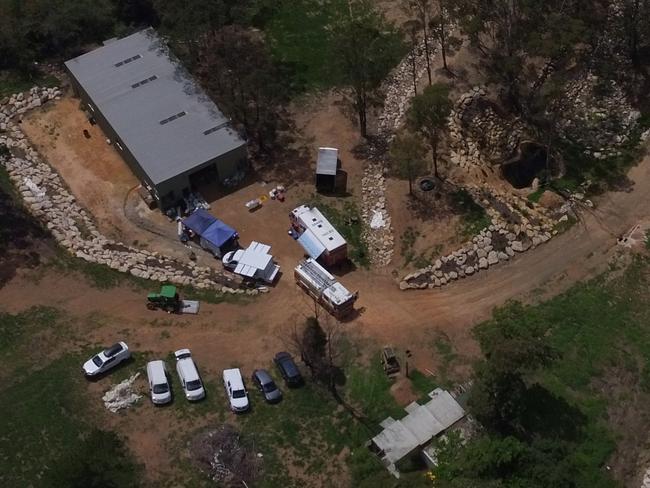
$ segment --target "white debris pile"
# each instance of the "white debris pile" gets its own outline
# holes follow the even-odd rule
[[[125,409],[130,407],[143,397],[133,391],[135,381],[141,373],[137,372],[129,378],[116,385],[105,393],[102,399],[106,408],[110,411],[114,413],[122,409]]]
[[[377,229],[385,227],[386,224],[383,213],[382,211],[374,210],[373,211],[373,215],[370,223],[370,227],[373,229]]]

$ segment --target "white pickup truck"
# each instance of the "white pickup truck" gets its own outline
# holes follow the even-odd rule
[[[235,273],[254,280],[258,280],[268,284],[273,283],[281,267],[273,261],[273,257],[269,254],[270,246],[254,241],[246,248],[228,252],[223,256],[222,261],[224,267]]]

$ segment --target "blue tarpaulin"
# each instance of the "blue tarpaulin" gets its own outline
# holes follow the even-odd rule
[[[298,241],[305,250],[309,256],[314,259],[318,259],[323,252],[325,251],[325,247],[321,244],[313,233],[308,229],[298,238]]]
[[[236,231],[231,227],[213,216],[203,209],[198,209],[183,221],[183,224],[205,240],[217,247],[220,247],[237,235]]]

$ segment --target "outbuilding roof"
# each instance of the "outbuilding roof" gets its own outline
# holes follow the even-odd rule
[[[335,176],[337,172],[338,162],[338,149],[334,148],[325,147],[321,147],[318,152],[316,172],[317,174]]]
[[[431,400],[422,406],[414,402],[406,408],[408,415],[402,419],[396,421],[391,418],[385,420],[382,424],[384,430],[372,439],[372,443],[381,451],[380,457],[388,465],[393,465],[417,448],[425,444],[465,416],[465,411],[457,401],[447,391],[437,388],[429,394]]]
[[[171,53],[163,41],[151,27],[121,39],[108,42],[103,46],[66,62],[66,67],[88,95],[94,105],[101,113],[119,137],[120,144],[126,146],[155,185],[241,147],[245,143],[230,125],[229,121]]]

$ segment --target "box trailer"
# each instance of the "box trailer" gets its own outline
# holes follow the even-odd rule
[[[315,300],[324,308],[336,318],[341,319],[352,313],[354,309],[354,304],[358,296],[358,292],[352,293],[349,291],[332,275],[320,265],[312,258],[302,260],[294,270],[294,276],[297,284],[302,288]]]

